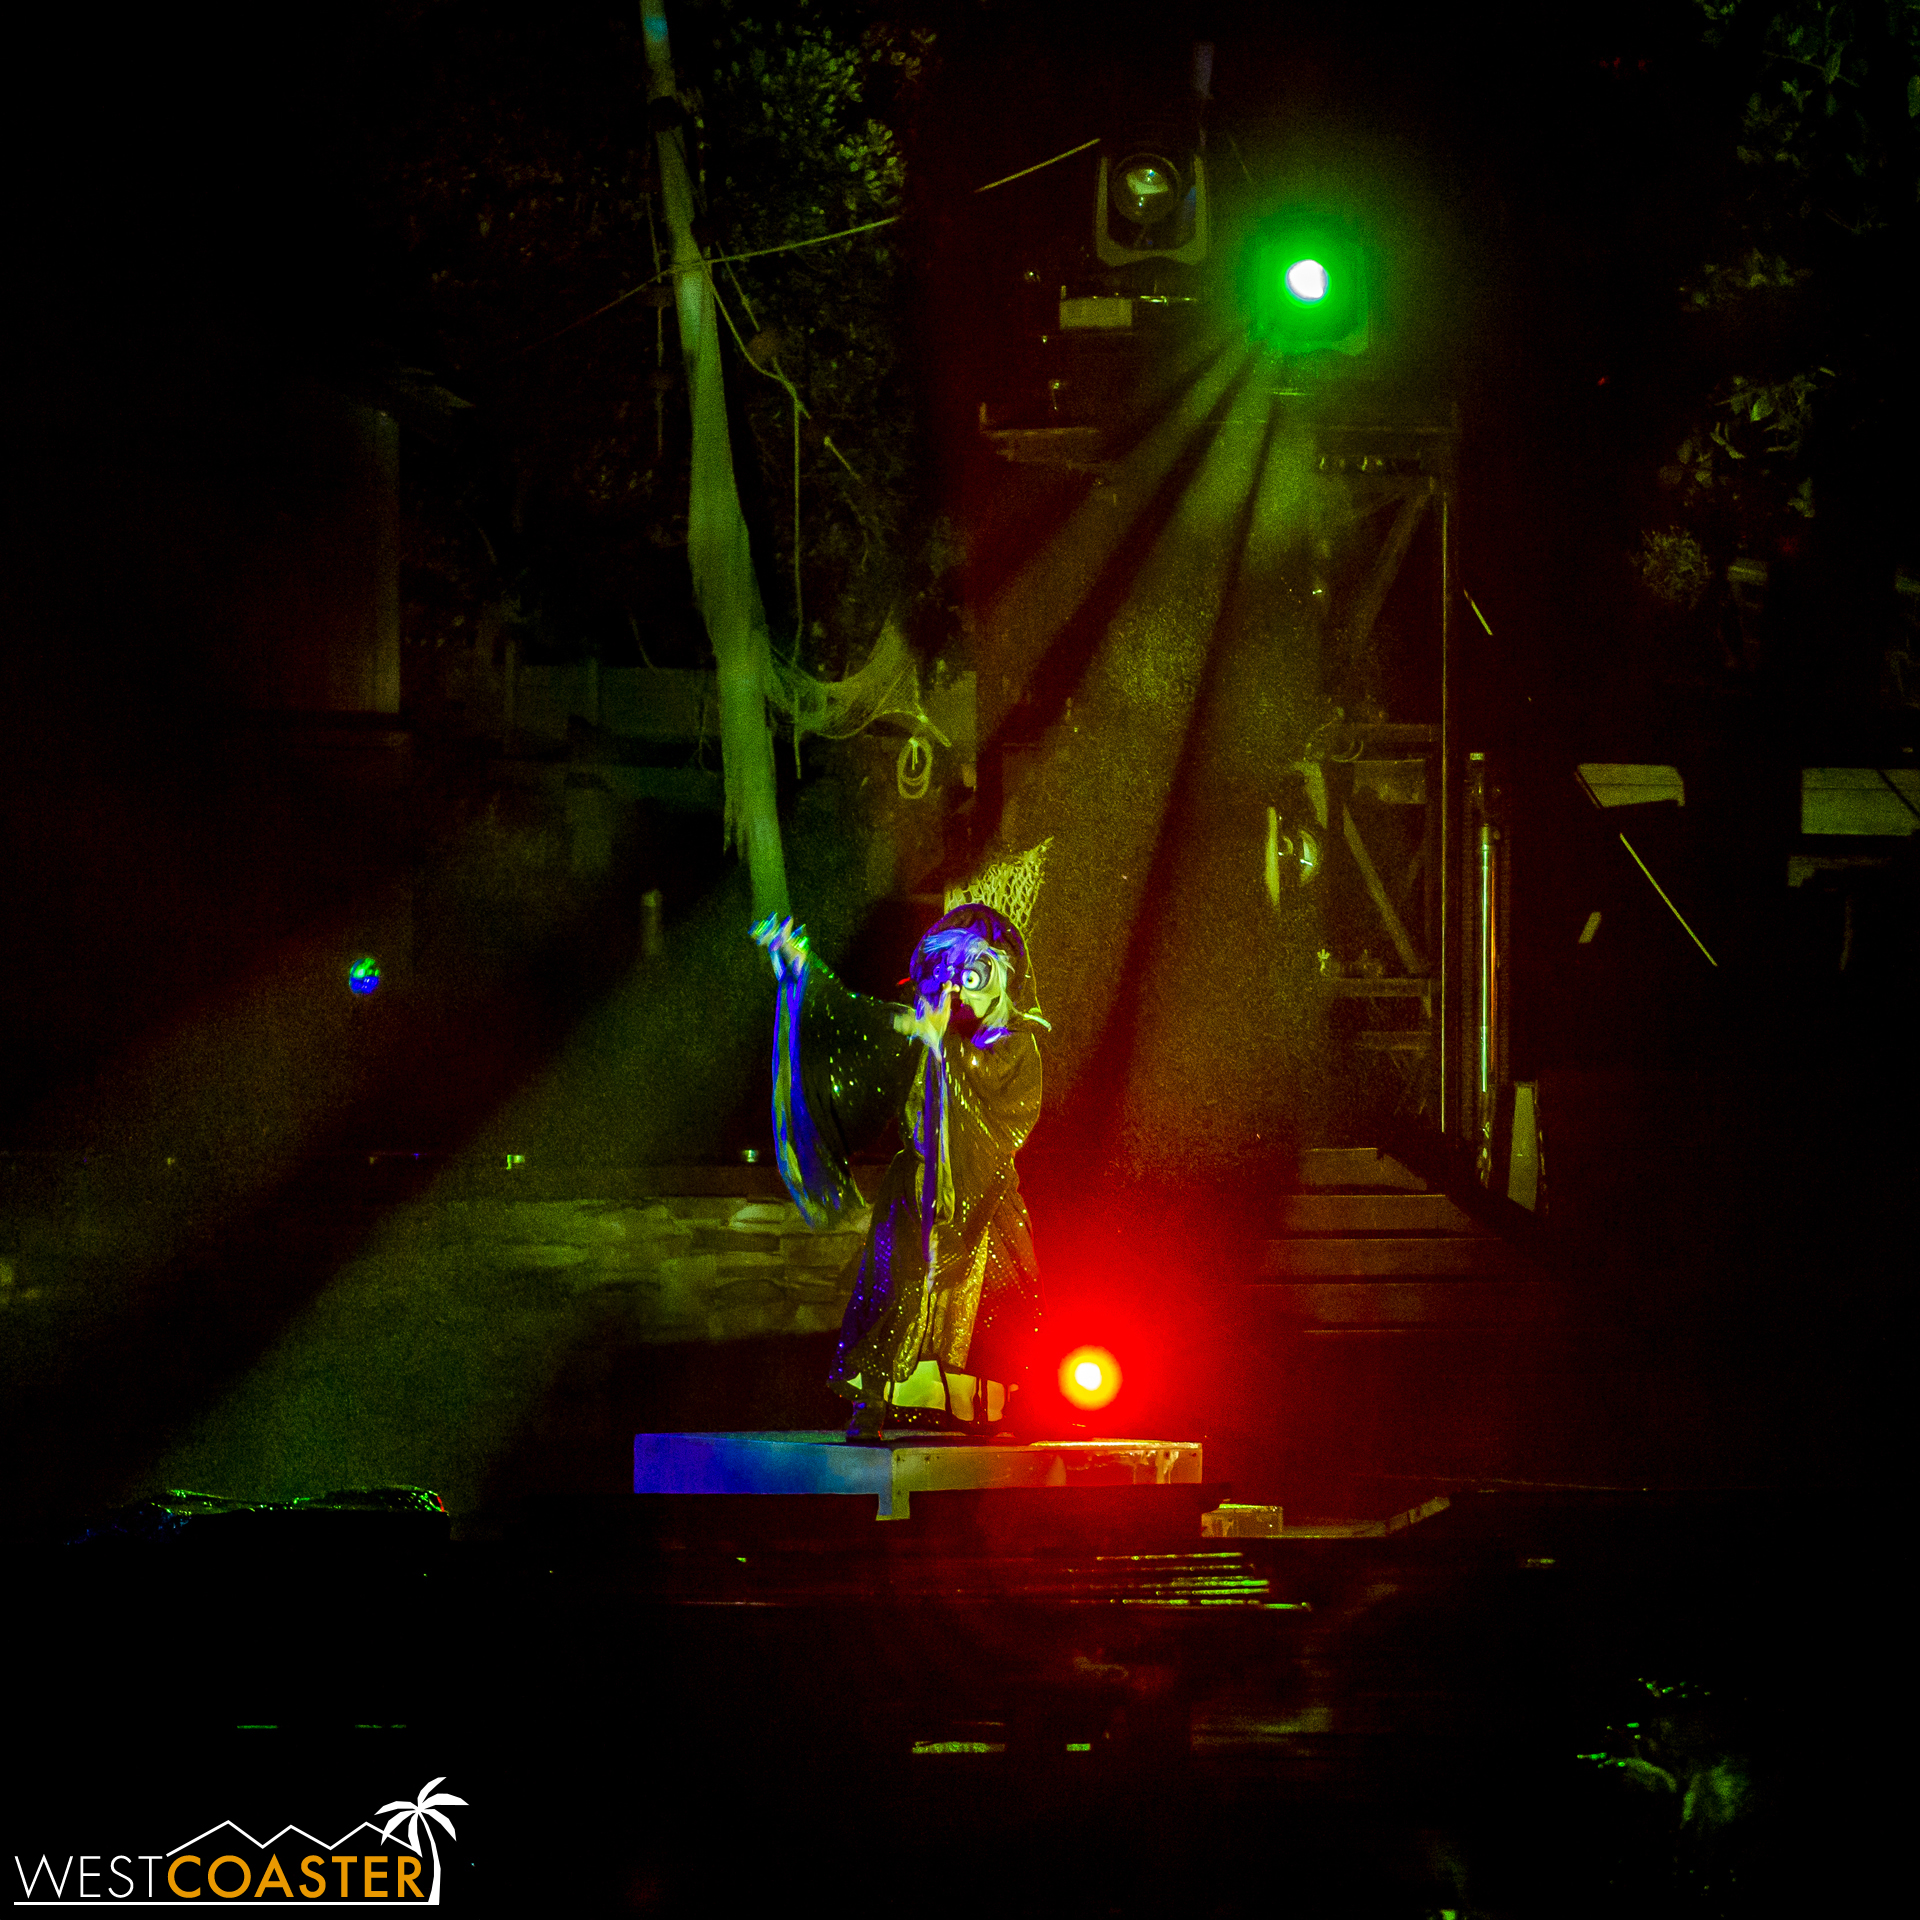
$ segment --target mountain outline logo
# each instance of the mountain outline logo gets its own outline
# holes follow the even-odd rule
[[[22,1895],[12,1906],[127,1901],[142,1905],[187,1904],[210,1892],[219,1900],[281,1898],[315,1904],[361,1904],[391,1898],[441,1905],[442,1867],[435,1828],[458,1837],[446,1808],[469,1806],[461,1796],[441,1791],[447,1776],[435,1776],[411,1798],[387,1802],[329,1843],[295,1822],[285,1824],[262,1841],[233,1819],[223,1819],[162,1853],[70,1854],[58,1868],[44,1852],[31,1869],[13,1855]],[[316,1850],[290,1857],[301,1884],[295,1888],[279,1850],[303,1845]],[[96,1892],[87,1883],[104,1878],[116,1883]],[[423,1890],[420,1868],[431,1860],[431,1877]],[[135,1864],[145,1867],[145,1889],[141,1890]],[[76,1881],[75,1896],[67,1895],[69,1880]]]

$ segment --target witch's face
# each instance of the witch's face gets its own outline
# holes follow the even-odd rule
[[[923,997],[930,999],[953,987],[956,999],[977,1026],[1003,1025],[1007,1011],[1009,960],[1003,952],[976,936],[959,935],[936,939],[916,960],[916,982]]]
[[[984,943],[976,943],[966,956],[959,977],[959,998],[979,1023],[986,1023],[990,1014],[1003,1006],[1006,996],[1007,963],[1004,955]]]

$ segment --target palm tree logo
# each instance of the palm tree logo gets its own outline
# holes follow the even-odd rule
[[[440,1892],[440,1864],[433,1825],[444,1827],[450,1837],[457,1837],[452,1822],[440,1809],[447,1806],[465,1807],[469,1804],[455,1795],[434,1792],[446,1777],[440,1776],[425,1783],[414,1801],[399,1800],[382,1805],[376,1812],[393,1815],[380,1835],[383,1841],[389,1839],[404,1820],[408,1822],[405,1843],[417,1856],[421,1851],[419,1840],[424,1826],[433,1864],[432,1884],[427,1904],[438,1904]]]

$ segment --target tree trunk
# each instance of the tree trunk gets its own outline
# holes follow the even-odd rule
[[[688,546],[695,598],[716,656],[722,742],[726,844],[743,846],[748,861],[755,916],[788,911],[784,856],[777,814],[773,744],[766,708],[771,668],[768,640],[731,458],[720,355],[717,311],[710,274],[692,233],[693,200],[683,132],[676,126],[660,128],[656,136],[683,359],[692,417],[692,462]],[[651,101],[677,99],[663,0],[640,0]]]

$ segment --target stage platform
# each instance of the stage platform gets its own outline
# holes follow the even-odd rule
[[[1203,1482],[1202,1445],[1197,1441],[1106,1439],[982,1444],[907,1434],[872,1445],[850,1445],[837,1430],[824,1431],[636,1434],[633,1486],[636,1495],[737,1495],[873,1497],[878,1521],[907,1521],[914,1493],[1197,1486]]]

